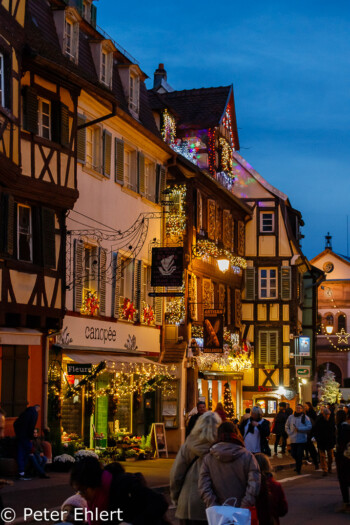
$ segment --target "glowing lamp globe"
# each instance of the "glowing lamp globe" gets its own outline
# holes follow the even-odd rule
[[[325,329],[326,327],[326,330],[327,334],[330,335],[333,333],[333,325],[329,324],[327,325],[326,325]]]
[[[223,259],[218,259],[217,262],[218,266],[220,271],[224,273],[229,269],[230,262],[228,259],[222,258]]]

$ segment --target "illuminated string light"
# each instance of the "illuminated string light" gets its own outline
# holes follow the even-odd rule
[[[186,229],[186,222],[187,222],[185,206],[186,202],[186,185],[174,185],[176,186],[166,188],[169,193],[167,195],[170,204],[169,211],[166,215],[166,235],[171,237],[172,236],[182,236]],[[172,203],[176,203],[176,207],[175,205],[171,205]]]
[[[228,250],[220,248],[212,241],[204,239],[199,239],[196,244],[194,256],[199,257],[205,259],[209,259],[210,256],[215,258],[223,256],[228,258],[232,267],[244,269],[247,267],[246,261],[243,257],[235,256]]]
[[[162,117],[163,122],[161,130],[161,134],[164,141],[165,142],[171,146],[173,146],[176,138],[176,125],[175,118],[171,115],[169,113],[167,109],[166,108],[163,112]]]

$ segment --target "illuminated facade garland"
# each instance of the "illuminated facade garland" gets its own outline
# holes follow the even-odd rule
[[[181,297],[174,297],[169,300],[166,304],[165,315],[167,324],[173,324],[177,325],[184,321],[186,313],[185,302],[184,295]],[[184,294],[185,290],[185,286],[182,286],[181,290]]]
[[[215,140],[216,128],[212,128],[208,130],[208,147],[207,145],[208,153],[208,166],[210,174],[214,177],[215,177],[216,171],[216,157]]]
[[[232,267],[244,269],[248,266],[247,265],[246,260],[242,257],[237,256],[233,255],[230,251],[218,247],[214,242],[204,239],[197,240],[195,251],[195,257],[207,258],[212,257],[216,258],[224,256],[229,260]]]
[[[186,212],[185,208],[186,200],[186,185],[176,185],[168,189],[168,195],[170,203],[173,202],[177,202],[177,206],[169,206],[169,211],[166,215],[166,236],[181,236],[185,232],[187,219],[186,218]]]
[[[163,122],[161,132],[162,137],[164,141],[165,142],[171,146],[173,146],[176,138],[176,124],[175,119],[166,109],[163,111],[162,118]]]
[[[233,164],[232,149],[227,140],[221,137],[219,140],[219,142],[221,149],[221,165],[223,170],[229,177],[233,178]]]
[[[201,355],[194,358],[197,363],[198,367],[201,372],[207,371],[218,372],[240,372],[248,370],[253,366],[247,354],[240,355],[233,357],[228,354],[210,354],[202,353]]]

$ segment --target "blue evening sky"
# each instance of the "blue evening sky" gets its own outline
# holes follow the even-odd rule
[[[233,84],[242,155],[266,179],[289,196],[292,206],[301,211],[305,222],[303,248],[309,259],[324,249],[324,236],[329,230],[333,237],[333,251],[347,255],[346,219],[349,213],[350,129],[350,2],[346,0],[265,0],[232,0],[191,2],[182,0],[174,2],[134,0],[130,3],[117,0],[100,0],[96,3],[98,11],[97,23],[140,62],[141,68],[152,78],[147,82],[150,87],[157,64],[163,62],[168,73],[168,82],[177,90]]]

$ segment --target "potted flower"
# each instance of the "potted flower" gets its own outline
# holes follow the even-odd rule
[[[68,472],[71,468],[75,462],[75,458],[68,454],[63,454],[55,457],[53,461],[53,469],[57,472]]]
[[[131,448],[131,449],[126,450],[125,455],[125,461],[129,462],[134,461],[136,461],[138,457],[138,454],[136,450]]]
[[[81,449],[82,450],[78,450],[74,455],[75,461],[79,461],[87,457],[93,457],[99,459],[99,457],[97,453],[91,450]]]

